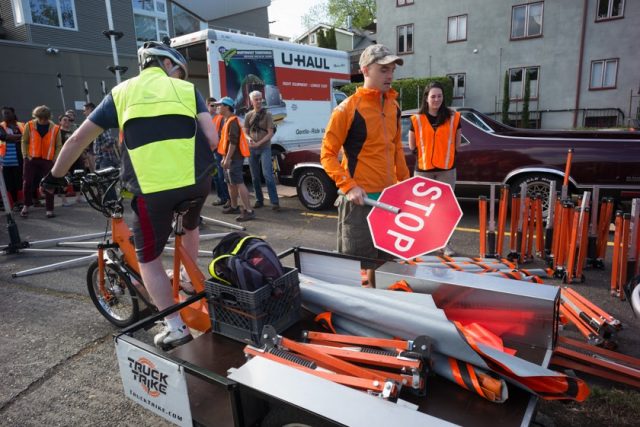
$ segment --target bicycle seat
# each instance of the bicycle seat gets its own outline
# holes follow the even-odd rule
[[[178,214],[184,214],[190,209],[196,206],[202,199],[202,197],[197,197],[199,198],[189,199],[180,202],[176,205],[174,206],[173,211]]]

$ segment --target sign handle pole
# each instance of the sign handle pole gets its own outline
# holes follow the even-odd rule
[[[376,207],[381,209],[395,214],[399,214],[401,212],[400,208],[390,205],[386,203],[382,202],[366,197],[364,199],[364,204],[369,206]],[[346,195],[340,190],[338,194],[346,197]]]

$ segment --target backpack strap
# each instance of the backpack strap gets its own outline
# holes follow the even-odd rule
[[[230,286],[232,285],[230,281],[218,275],[216,272],[215,266],[219,264],[224,265],[223,259],[229,258],[233,255],[228,254],[224,254],[214,259],[213,259],[209,265],[209,272],[213,278],[214,278],[222,284]]]
[[[239,240],[238,242],[234,248],[230,253],[232,255],[237,255],[240,251],[248,239],[256,239],[263,240],[258,237],[259,236],[248,235]]]

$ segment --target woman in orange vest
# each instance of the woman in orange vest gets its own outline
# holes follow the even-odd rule
[[[415,175],[421,176],[450,184],[455,190],[456,175],[455,160],[456,152],[461,143],[460,114],[449,109],[444,102],[444,92],[442,84],[438,82],[432,82],[425,89],[422,104],[418,114],[411,116],[411,127],[409,131],[409,147],[413,150],[417,150],[417,156],[415,170]],[[444,251],[444,255],[451,256],[455,253],[448,244]]]
[[[29,121],[22,136],[21,144],[24,161],[24,173],[23,190],[25,202],[20,215],[27,218],[29,208],[33,203],[33,196],[34,182],[38,183],[52,168],[54,160],[57,156],[61,148],[61,140],[60,127],[50,121],[51,111],[47,106],[43,105],[35,108],[32,113],[34,120]],[[54,195],[45,191],[46,215],[47,219],[54,217]]]

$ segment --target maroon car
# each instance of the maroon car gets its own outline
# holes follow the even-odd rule
[[[502,124],[470,108],[458,108],[462,115],[461,125],[463,138],[461,147],[456,157],[457,175],[456,193],[459,198],[474,197],[487,193],[490,185],[509,184],[514,192],[519,192],[520,184],[526,181],[529,192],[548,196],[550,184],[554,180],[560,190],[564,176],[567,153],[570,148],[575,149],[570,174],[570,192],[574,193],[599,187],[601,195],[610,195],[623,198],[640,197],[640,132],[610,130],[586,131],[542,130],[516,129]],[[322,210],[331,206],[337,195],[335,185],[322,168],[319,161],[320,145],[314,145],[306,148],[285,153],[280,162],[280,181],[285,185],[295,185],[302,205],[312,210]],[[408,166],[412,171],[416,158],[408,147],[409,112],[403,115],[403,138]]]

